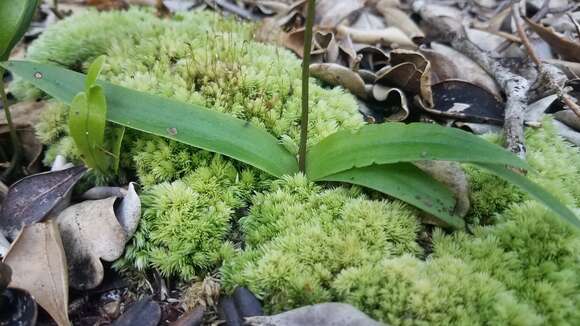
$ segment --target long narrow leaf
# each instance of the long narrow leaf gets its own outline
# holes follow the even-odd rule
[[[373,189],[404,201],[433,215],[448,226],[459,229],[464,228],[465,225],[462,219],[453,215],[455,204],[455,200],[452,193],[448,189],[411,163],[394,163],[396,164],[373,165],[365,167],[351,169],[332,175],[325,177],[321,180],[343,182],[359,185]]]
[[[39,3],[39,0],[0,0],[0,60],[4,60],[8,58],[11,51],[24,34],[29,25],[32,18]]]
[[[401,123],[387,123],[387,124],[365,125],[356,132],[346,131],[340,131],[327,137],[310,149],[307,164],[307,175],[313,180],[320,180],[326,176],[350,169],[354,167],[362,167],[374,164],[384,164],[425,160],[441,160],[480,163],[502,164],[522,168],[528,168],[526,163],[507,151],[478,137],[458,129],[418,123],[406,125]]]
[[[107,82],[97,81],[104,88],[108,106],[107,119],[117,124],[179,141],[196,147],[228,156],[253,166],[275,176],[297,173],[298,169],[296,158],[279,143],[277,139],[266,131],[254,126],[247,122],[222,113],[149,94],[114,85]],[[50,95],[66,103],[70,103],[76,94],[84,89],[84,75],[52,65],[21,61],[10,61],[2,64],[5,68],[27,80]]]
[[[556,213],[562,218],[571,224],[580,229],[580,219],[569,209],[558,200],[558,199],[538,185],[530,180],[526,177],[512,171],[502,165],[486,164],[479,163],[475,166],[479,166],[515,185],[519,187],[526,192],[532,197],[546,206]]]

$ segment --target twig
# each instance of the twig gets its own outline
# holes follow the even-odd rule
[[[551,0],[544,0],[541,7],[531,19],[533,22],[537,22],[541,19],[546,16],[549,11],[550,8],[549,8]],[[497,47],[496,51],[498,52],[502,52],[506,50],[512,43],[510,40],[506,40],[501,44]]]
[[[539,71],[538,82],[545,85],[545,89],[549,92],[556,93],[562,102],[576,114],[580,117],[580,107],[575,102],[567,93],[562,86],[564,80],[556,77],[561,73],[554,67],[542,62],[537,56],[533,47],[530,43],[526,33],[524,30],[522,21],[519,10],[519,5],[515,2],[512,6],[512,13],[518,34],[524,45],[530,58]]]
[[[456,19],[450,19],[434,15],[435,10],[430,10],[428,5],[423,2],[416,1],[414,5],[414,9],[425,21],[439,32],[441,38],[445,41],[449,42],[453,48],[466,55],[476,62],[488,73],[495,79],[502,89],[506,96],[505,115],[504,129],[505,137],[505,147],[512,152],[521,158],[525,160],[524,115],[527,106],[527,93],[529,89],[529,84],[526,79],[513,73],[503,66],[493,57],[492,53],[482,50],[469,40],[463,27]]]
[[[575,27],[579,38],[580,38],[580,25],[574,18],[570,13],[565,14],[568,16],[572,23]]]
[[[4,69],[0,67],[0,97],[2,101],[6,119],[10,131],[10,135],[13,149],[13,154],[11,162],[10,167],[6,169],[2,175],[2,179],[5,180],[11,176],[20,162],[22,155],[20,142],[15,128],[12,121],[11,114],[7,97],[5,90],[4,79]]]
[[[315,0],[308,0],[306,22],[304,38],[304,54],[302,66],[302,104],[301,125],[299,151],[299,170],[305,174],[306,169],[306,156],[308,132],[309,94],[309,71],[312,41],[312,34],[315,12]]]

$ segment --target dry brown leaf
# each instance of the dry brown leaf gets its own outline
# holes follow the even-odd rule
[[[423,32],[416,24],[406,13],[399,9],[388,6],[381,2],[382,3],[377,4],[377,9],[383,16],[387,25],[399,28],[403,32],[412,39],[412,41],[418,44],[423,42],[425,36]]]
[[[429,107],[433,107],[433,101],[431,89],[431,67],[430,63],[423,55],[418,52],[401,49],[397,49],[390,52],[390,61],[391,67],[386,67],[377,72],[377,83],[388,86],[401,88],[403,91],[420,95],[422,101],[425,106]]]
[[[544,26],[534,22],[524,16],[525,20],[532,29],[535,32],[551,46],[553,50],[561,55],[566,60],[570,60],[580,62],[580,42],[572,41],[563,36],[558,34],[551,28],[544,27]]]
[[[56,220],[62,236],[64,247],[68,261],[68,267],[71,287],[82,290],[96,288],[103,281],[103,266],[100,259],[111,262],[117,259],[122,255],[127,239],[126,233],[117,219],[114,210],[114,203],[117,197],[112,197],[103,200],[85,201],[69,207],[60,213]]]
[[[450,47],[437,43],[433,42],[430,49],[422,47],[419,51],[431,62],[431,82],[432,84],[451,79],[457,79],[467,81],[484,88],[500,98],[501,94],[499,87],[495,81],[483,68],[466,56]]]
[[[374,84],[371,91],[374,100],[380,103],[381,109],[384,113],[386,121],[390,121],[395,122],[402,121],[408,118],[410,113],[405,95],[399,88],[392,88],[376,84]]]
[[[396,27],[389,27],[378,30],[364,30],[346,26],[340,24],[337,28],[338,33],[342,35],[349,35],[353,41],[353,42],[374,45],[379,44],[384,46],[388,46],[392,48],[408,48],[413,49],[417,47],[410,38],[406,34]]]
[[[347,89],[360,98],[365,99],[367,98],[367,94],[364,82],[358,74],[343,66],[331,63],[316,63],[310,65],[310,71],[311,75],[322,80],[327,83],[335,86],[339,85],[346,89]]]
[[[559,121],[562,122],[571,128],[579,132],[580,132],[580,117],[570,110],[562,110],[564,111],[559,111],[554,114],[554,118]]]
[[[321,29],[332,29],[354,12],[364,8],[365,0],[318,0],[316,3],[316,15],[315,22]]]
[[[68,297],[68,279],[65,254],[63,248],[63,244],[56,223],[50,220],[46,222],[25,226],[14,241],[3,261],[10,266],[13,272],[12,279],[10,286],[27,290],[35,299],[40,306],[45,309],[60,326],[71,325],[67,315]]]

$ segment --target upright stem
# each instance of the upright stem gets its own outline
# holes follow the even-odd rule
[[[8,102],[3,78],[4,74],[4,69],[0,67],[0,96],[2,101],[7,123],[10,131],[10,135],[12,143],[13,149],[13,154],[10,166],[2,175],[2,179],[6,179],[7,177],[11,175],[14,170],[19,163],[21,158],[21,148],[19,139],[17,135],[16,130],[12,122],[11,115]]]
[[[315,13],[315,0],[308,0],[307,7],[307,13],[304,37],[304,45],[302,69],[302,104],[301,127],[299,150],[299,168],[302,173],[305,173],[306,169],[306,156],[308,132],[308,116],[309,110],[308,106],[309,102],[309,72],[313,25]]]

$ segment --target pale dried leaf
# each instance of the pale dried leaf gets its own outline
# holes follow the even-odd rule
[[[316,63],[310,65],[310,71],[311,75],[322,80],[327,83],[334,86],[339,85],[350,91],[357,96],[363,99],[367,98],[364,81],[362,79],[358,74],[343,66],[331,63]]]
[[[365,0],[318,0],[316,3],[316,14],[315,23],[321,28],[329,29],[334,27],[344,20],[347,17],[354,12],[363,8],[365,3]]]
[[[70,325],[67,313],[68,299],[68,279],[65,254],[62,241],[55,222],[50,220],[43,223],[38,223],[23,227],[3,261],[11,267],[13,274],[10,286],[27,290],[35,299],[40,306],[49,313],[59,326]]]
[[[139,197],[135,190],[134,183],[130,183],[125,195],[121,201],[119,205],[115,210],[116,215],[119,222],[122,226],[128,238],[132,236],[136,230],[139,223],[140,218],[141,214],[141,202]]]
[[[104,200],[85,201],[69,207],[60,213],[56,219],[62,236],[65,251],[68,258],[68,267],[71,286],[77,289],[91,289],[97,287],[102,281],[104,275],[103,266],[100,259],[111,262],[119,258],[122,254],[128,237],[116,217],[114,210],[115,196]]]
[[[417,25],[406,13],[399,9],[391,7],[383,7],[380,2],[377,6],[377,9],[383,16],[387,25],[399,28],[402,31],[408,36],[416,43],[418,44],[423,42],[425,36],[423,32]]]
[[[431,63],[431,75],[433,84],[451,79],[457,79],[467,81],[484,88],[499,98],[501,94],[499,87],[493,78],[475,62],[466,56],[450,47],[434,42],[433,42],[430,49],[422,47],[420,51]]]
[[[573,129],[578,132],[580,132],[580,117],[570,110],[562,110],[564,111],[559,111],[555,113],[554,114],[554,118],[559,121],[565,124],[569,127]]]
[[[403,32],[399,29],[395,27],[389,27],[378,30],[366,30],[350,27],[343,25],[339,25],[336,30],[342,35],[349,35],[354,42],[372,45],[379,44],[385,46],[389,46],[392,48],[416,48],[416,46],[412,40]]]
[[[306,325],[329,326],[349,326],[354,325],[377,326],[381,326],[382,324],[370,318],[365,314],[352,306],[344,303],[322,303],[314,305],[307,306],[288,311],[277,315],[269,316],[259,316],[246,318],[246,324],[256,326],[301,326]]]

